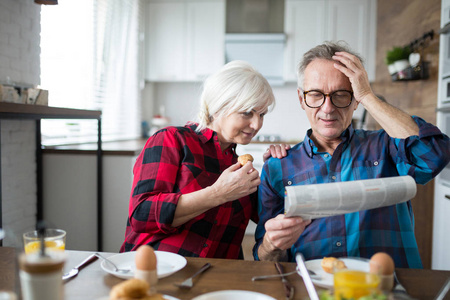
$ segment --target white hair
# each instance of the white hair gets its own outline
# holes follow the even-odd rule
[[[238,60],[229,62],[225,65],[217,72],[205,80],[202,94],[200,100],[200,110],[197,118],[198,126],[197,131],[201,131],[209,126],[213,120],[213,116],[218,117],[228,115],[234,112],[250,112],[253,108],[266,109],[273,109],[275,103],[275,99],[271,87],[266,79],[247,62]]]

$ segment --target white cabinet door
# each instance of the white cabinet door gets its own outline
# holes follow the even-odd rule
[[[183,3],[167,1],[168,2],[148,2],[146,18],[146,79],[152,81],[177,81],[183,78],[185,71],[185,56],[182,54],[186,51],[185,46],[185,8]]]
[[[446,270],[450,270],[450,238],[448,233],[450,226],[450,186],[445,185],[436,179],[435,184],[435,193],[433,231],[432,263],[432,269]]]
[[[285,21],[284,26],[287,39],[285,54],[285,59],[284,76],[286,81],[297,81],[296,71],[297,65],[304,53],[313,47],[323,42],[325,38],[325,32],[327,20],[325,11],[326,7],[326,0],[287,0],[285,4]]]
[[[297,81],[296,68],[304,53],[313,47],[327,41],[345,40],[353,50],[359,53],[365,61],[365,67],[369,76],[369,80],[375,80],[376,4],[376,0],[286,0],[285,9],[285,32],[287,35],[287,42],[286,46],[284,75],[286,81]]]
[[[151,81],[198,81],[218,70],[224,63],[225,14],[225,0],[196,0],[174,1],[152,0],[147,3],[146,24],[146,80]]]
[[[365,61],[365,66],[371,80],[375,78],[375,68],[374,64],[375,58],[375,34],[376,2],[372,0],[329,0],[328,5],[328,16],[327,40],[331,40],[335,41],[342,40],[346,41],[352,49],[361,55]]]
[[[188,2],[187,7],[187,57],[186,61],[187,65],[187,80],[202,80],[216,71],[225,63],[224,47],[225,33],[225,2],[221,0],[219,1],[202,1]]]

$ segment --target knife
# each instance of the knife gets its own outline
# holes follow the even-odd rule
[[[78,275],[79,271],[86,266],[98,259],[98,257],[94,254],[92,254],[84,260],[79,264],[73,268],[68,272],[63,275],[62,278],[63,281],[66,281]]]
[[[309,296],[311,300],[319,300],[319,297],[316,290],[315,291],[314,285],[308,272],[307,268],[305,264],[303,255],[299,252],[296,255],[296,260],[298,268],[303,279],[305,285],[307,289]]]
[[[286,298],[286,300],[290,300],[293,298],[294,294],[294,288],[286,278],[285,275],[283,266],[280,263],[276,262],[275,265],[276,268],[281,277],[282,282],[284,287]]]

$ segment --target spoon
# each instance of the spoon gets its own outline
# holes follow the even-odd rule
[[[94,253],[94,255],[100,258],[109,263],[113,266],[115,270],[114,271],[118,273],[127,273],[131,271],[130,269],[121,269],[116,266],[112,261],[103,256],[98,253]]]

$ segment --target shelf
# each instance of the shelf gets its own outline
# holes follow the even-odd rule
[[[86,110],[63,108],[39,105],[23,104],[14,103],[0,102],[0,118],[35,119],[45,119],[49,118],[54,119],[101,119],[101,111],[97,110]]]
[[[423,62],[421,63],[415,67],[409,67],[404,70],[401,71],[391,75],[392,82],[409,81],[420,80],[424,80],[429,78],[429,62]]]

